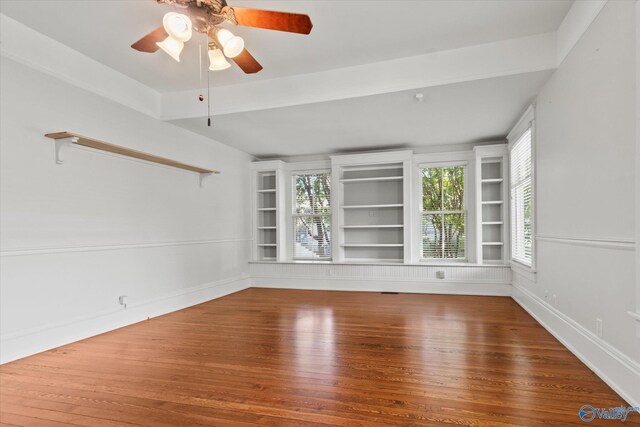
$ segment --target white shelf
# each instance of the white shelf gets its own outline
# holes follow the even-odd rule
[[[482,222],[482,225],[502,225],[505,223],[502,221],[488,221],[486,222]]]
[[[274,208],[259,208],[256,210],[261,211],[274,211],[276,210],[275,206]]]
[[[355,178],[341,179],[340,181],[343,183],[356,183],[373,182],[396,181],[401,181],[403,178],[403,176],[389,176],[387,177],[377,177],[359,178]]]
[[[342,247],[402,247],[405,245],[403,244],[341,244]]]
[[[275,230],[277,229],[276,226],[260,226],[256,228],[259,230]]]
[[[342,226],[342,228],[347,229],[360,229],[381,228],[401,228],[405,227],[401,224],[390,224],[386,225],[348,225]]]
[[[390,208],[403,207],[403,204],[379,204],[375,205],[358,205],[344,206],[341,208],[346,209],[361,209],[382,208]]]
[[[494,178],[490,179],[482,179],[481,182],[484,183],[499,183],[503,182],[503,179],[501,178]]]
[[[264,243],[262,244],[257,244],[257,246],[262,247],[274,247],[278,246],[274,243]]]
[[[482,201],[482,204],[485,205],[498,205],[503,204],[503,201],[497,200],[495,201]]]
[[[274,188],[272,189],[262,189],[256,191],[259,193],[271,193],[276,192],[276,189]]]
[[[485,246],[501,246],[505,244],[502,242],[482,242],[482,245]]]

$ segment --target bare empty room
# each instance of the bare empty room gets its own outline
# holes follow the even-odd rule
[[[640,424],[640,0],[0,0],[0,426],[9,426],[608,426]]]

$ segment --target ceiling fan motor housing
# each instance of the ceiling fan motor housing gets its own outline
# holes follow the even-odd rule
[[[209,29],[221,24],[225,21],[228,13],[224,14],[222,9],[226,7],[226,0],[157,0],[158,3],[173,6],[179,9],[191,19],[193,26],[193,30],[202,33],[207,33]]]

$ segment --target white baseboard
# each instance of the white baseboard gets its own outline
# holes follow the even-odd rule
[[[512,298],[521,306],[539,323],[625,400],[632,406],[640,406],[640,365],[608,344],[604,341],[524,288],[515,284],[512,287]],[[597,405],[597,401],[583,403]]]
[[[302,276],[298,277],[284,276],[252,276],[252,287],[263,288],[272,288],[318,290],[349,291],[378,292],[426,293],[437,294],[473,295],[496,296],[511,296],[511,283],[491,282],[479,282],[444,280],[440,281],[384,278],[384,280],[366,278],[340,277],[334,277],[330,278],[324,277]]]
[[[251,286],[249,278],[244,276],[214,282],[191,288],[166,295],[139,304],[131,305],[124,309],[98,313],[85,317],[30,330],[23,331],[0,337],[0,363],[5,363],[80,340],[165,314],[179,310],[246,289]]]

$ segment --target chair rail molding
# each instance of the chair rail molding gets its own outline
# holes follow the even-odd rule
[[[0,251],[0,257],[5,257],[52,254],[59,253],[84,252],[105,251],[162,247],[173,246],[202,245],[218,244],[234,242],[249,242],[253,240],[244,236],[239,238],[228,238],[201,240],[175,241],[140,243],[128,243],[104,245],[84,245],[66,246],[31,248],[21,248],[7,249]]]
[[[537,241],[542,241],[584,246],[598,247],[615,249],[632,251],[636,251],[636,241],[633,239],[628,239],[612,238],[589,236],[582,236],[578,237],[572,236],[537,234],[535,237]]]

